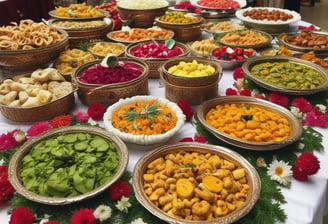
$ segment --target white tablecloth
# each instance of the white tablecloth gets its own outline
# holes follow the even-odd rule
[[[300,182],[293,179],[292,182],[292,186],[290,189],[282,188],[282,191],[287,203],[282,206],[288,216],[286,224],[323,224],[323,216],[326,209],[328,170],[328,148],[326,147],[326,152],[319,153],[315,151],[315,155],[320,159],[321,168],[317,174],[309,177],[308,182]],[[128,168],[129,171],[133,171],[134,165],[141,156],[149,150],[149,147],[142,147],[131,144],[127,144],[130,156]],[[0,134],[5,133],[14,129],[19,128],[23,130],[27,130],[31,124],[13,122],[6,119],[0,115]],[[195,133],[195,129],[188,121],[179,132],[165,144],[175,143],[185,137],[193,137]],[[219,95],[225,95],[226,88],[232,87],[233,82],[232,75],[232,71],[227,71],[223,71],[223,76],[219,83]],[[158,79],[149,79],[149,94],[161,97],[165,97],[165,88],[160,85]],[[8,207],[0,207],[0,224],[4,224],[8,223],[9,217],[7,213]],[[315,128],[324,135],[323,144],[324,146],[328,146],[328,129]],[[79,110],[86,111],[86,107],[81,104],[81,103],[76,96],[76,105],[72,112]],[[302,23],[302,25],[309,25],[306,23]]]

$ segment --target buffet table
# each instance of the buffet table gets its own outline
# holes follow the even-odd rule
[[[282,205],[283,208],[288,217],[285,224],[323,224],[323,217],[327,212],[328,165],[328,154],[327,150],[321,153],[315,152],[315,154],[320,161],[321,168],[317,174],[312,176],[305,182],[300,182],[292,179],[291,189],[283,188],[281,189],[287,203]],[[152,147],[148,146],[139,146],[132,144],[127,144],[129,152],[129,158],[128,171],[133,171],[136,161]],[[8,120],[1,116],[0,117],[0,134],[9,132],[17,128],[24,130],[26,130],[30,127],[31,123],[19,123]],[[166,144],[176,143],[183,138],[188,137],[193,137],[196,131],[195,127],[190,122],[186,122],[182,129],[171,139]],[[224,70],[222,78],[219,83],[218,95],[225,95],[225,90],[233,85],[232,70]],[[149,95],[152,95],[165,98],[165,88],[160,83],[158,79],[149,79]],[[9,206],[0,207],[0,223],[4,224],[9,222],[8,212]],[[87,107],[82,104],[76,94],[75,107],[71,112],[78,111],[86,111]],[[314,129],[323,134],[323,144],[324,146],[328,145],[328,129],[318,128]],[[101,127],[103,122],[98,122]],[[193,108],[197,111],[197,105]],[[306,23],[302,23],[302,25],[309,25]]]

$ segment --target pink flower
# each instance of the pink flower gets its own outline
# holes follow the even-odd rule
[[[193,138],[189,137],[187,137],[182,139],[178,142],[193,142],[194,141]]]
[[[301,112],[306,113],[312,110],[312,106],[310,102],[303,97],[299,97],[295,98],[292,102],[292,106],[297,107]]]
[[[239,67],[235,68],[235,69],[233,73],[233,79],[236,80],[242,78],[244,78],[244,73],[242,69],[242,67]]]
[[[238,94],[237,90],[231,88],[227,88],[226,90],[226,94],[227,96],[238,95]]]
[[[81,111],[76,111],[75,110],[74,115],[76,118],[77,122],[87,122],[89,118],[89,117],[88,113]]]
[[[255,94],[254,97],[260,99],[265,99],[265,96],[261,94]]]
[[[51,129],[51,126],[49,122],[47,121],[42,121],[35,123],[27,130],[26,135],[27,133],[27,138],[32,138],[30,137],[38,136],[38,135]]]
[[[81,209],[73,214],[70,221],[70,224],[97,224],[97,220],[94,215],[93,213],[94,211],[93,209],[81,208]]]
[[[105,110],[104,106],[102,104],[98,103],[92,103],[88,108],[87,112],[90,117],[95,120],[101,120],[103,117]]]
[[[206,137],[198,135],[199,134],[195,134],[194,137],[194,141],[197,142],[202,143],[206,143],[208,141]]]
[[[60,222],[54,221],[48,221],[46,222],[41,223],[43,224],[62,224]]]
[[[9,224],[32,224],[34,221],[34,216],[33,214],[28,208],[24,207],[17,207],[12,210],[9,222]]]
[[[5,134],[0,135],[0,150],[8,150],[17,146],[20,142],[16,141],[15,134],[16,133],[20,131],[19,129],[16,129],[12,131]]]
[[[328,125],[328,115],[325,114],[318,110],[314,109],[313,110],[307,113],[305,118],[302,122],[302,124],[308,125],[310,126],[327,127]]]
[[[270,102],[277,104],[284,107],[287,107],[288,105],[289,100],[287,96],[284,95],[277,92],[271,92],[273,93],[269,94],[268,98]]]

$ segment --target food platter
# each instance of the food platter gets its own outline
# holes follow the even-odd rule
[[[297,22],[301,20],[301,17],[299,13],[290,10],[277,8],[267,7],[249,7],[244,9],[240,9],[235,12],[235,16],[240,20],[242,21],[244,25],[250,28],[256,29],[267,32],[272,34],[276,34],[280,33],[289,29],[290,24],[296,23]],[[249,16],[244,16],[244,13],[255,11],[259,11],[259,15],[261,10],[267,10],[265,11],[269,14],[273,12],[277,12],[277,14],[282,14],[283,12],[285,16],[289,15],[287,16],[293,17],[287,19],[282,17],[281,19],[277,16],[275,19],[272,15],[267,18],[261,19],[261,17],[257,18],[252,18]]]
[[[110,27],[112,22],[111,19],[107,18],[101,18],[99,19],[94,19],[90,21],[88,20],[69,20],[55,19],[51,19],[48,21],[49,25],[58,29],[62,29],[68,31],[74,32],[75,31],[81,31],[100,30],[104,28]]]
[[[328,90],[328,74],[327,70],[321,66],[311,62],[294,57],[280,56],[262,56],[248,59],[242,66],[242,68],[245,74],[245,77],[253,81],[257,84],[267,89],[272,91],[276,91],[287,94],[294,95],[308,95]],[[299,65],[317,72],[317,73],[321,75],[322,83],[312,88],[301,88],[297,87],[283,86],[279,81],[279,85],[265,80],[258,77],[252,74],[251,69],[255,66],[262,63],[274,63],[276,62],[280,63],[285,62],[290,62],[294,64]],[[305,75],[306,79],[310,79],[309,74]],[[297,75],[301,77],[299,70]]]
[[[196,119],[210,132],[219,139],[229,144],[242,148],[259,151],[263,151],[274,150],[282,148],[296,141],[301,136],[302,132],[301,123],[290,111],[283,107],[268,101],[252,97],[244,96],[221,96],[204,102],[197,108]],[[270,142],[256,142],[243,140],[232,136],[224,132],[220,131],[206,121],[206,114],[211,110],[209,109],[214,108],[218,105],[223,105],[228,103],[239,104],[246,104],[261,107],[276,114],[278,114],[287,119],[291,127],[291,132],[289,136],[285,139],[280,141]]]
[[[266,47],[271,45],[272,37],[271,35],[265,32],[257,30],[248,29],[244,29],[244,30],[233,31],[227,32],[221,34],[217,34],[215,37],[215,39],[218,43],[222,45],[226,45],[231,47],[252,48],[256,50],[259,49]],[[229,35],[230,36],[234,34],[239,35],[237,36],[243,35],[243,33],[244,31],[254,33],[252,34],[256,34],[260,37],[258,38],[263,38],[265,39],[261,42],[252,44],[253,43],[247,44],[241,44],[228,42],[224,41],[225,35]],[[236,38],[231,38],[231,40],[234,40]]]
[[[220,34],[232,31],[235,31],[245,29],[245,27],[244,25],[233,21],[227,20],[223,21],[221,21],[209,22],[205,23],[204,26],[203,31],[204,31],[211,34]]]
[[[200,4],[199,5],[199,0],[190,0],[191,4],[202,9],[209,10],[215,10],[219,11],[223,10],[227,12],[232,11],[234,11],[239,8],[244,8],[246,6],[247,2],[244,0],[231,0],[231,2],[235,2],[239,4],[239,7],[233,7],[235,8],[230,7],[224,8],[220,8],[214,7],[204,6]]]
[[[109,12],[108,12],[104,10],[98,9],[102,14],[101,16],[89,17],[64,17],[57,15],[57,14],[56,10],[50,10],[48,14],[52,17],[57,19],[68,20],[88,20],[101,19],[109,16]]]
[[[311,47],[301,46],[297,44],[290,43],[288,40],[290,37],[301,34],[301,33],[305,33],[317,35],[322,35],[326,37],[327,40],[328,38],[328,34],[327,32],[319,31],[296,31],[298,32],[285,33],[281,33],[277,38],[278,43],[286,46],[290,49],[295,51],[302,52],[314,51],[315,52],[328,52],[328,46],[326,43],[325,47],[323,44],[321,47]]]
[[[121,38],[117,37],[118,35],[123,36],[125,34],[129,34],[129,31],[125,32],[120,30],[112,31],[106,34],[106,37],[111,40],[116,42],[120,42],[126,44],[130,44],[135,43],[141,41],[149,40],[154,39],[162,40],[169,39],[174,37],[174,33],[172,30],[168,30],[159,28],[154,28],[154,30],[165,30],[166,33],[167,31],[167,37],[165,38],[153,38],[150,36],[143,38],[139,37],[136,39],[132,39],[129,37],[128,37],[129,39],[123,37]],[[152,28],[148,28],[146,29],[151,31]],[[140,29],[144,29],[142,28],[137,28]],[[150,34],[150,32],[147,33]]]

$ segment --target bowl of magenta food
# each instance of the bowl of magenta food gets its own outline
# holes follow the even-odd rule
[[[116,136],[101,128],[86,126],[67,126],[50,130],[27,140],[15,153],[12,157],[9,164],[9,180],[17,192],[28,199],[39,203],[51,205],[62,205],[69,204],[85,200],[95,196],[106,190],[113,183],[120,178],[125,171],[128,163],[128,151],[124,142]]]
[[[137,59],[142,60],[149,66],[149,78],[159,78],[159,69],[161,64],[169,59],[179,57],[186,56],[191,52],[186,44],[176,41],[172,39],[168,39],[166,40],[150,40],[142,41],[128,45],[126,49],[125,54],[128,58],[133,58]]]
[[[255,56],[255,50],[251,48],[230,47],[228,46],[222,46],[214,49],[210,52],[210,58],[216,61],[221,65],[223,69],[227,70],[231,70],[242,65],[248,58]]]
[[[80,66],[75,70],[73,80],[77,87],[77,93],[83,104],[88,105],[97,102],[107,106],[117,102],[120,98],[131,97],[137,95],[148,95],[148,80],[149,68],[147,64],[139,59],[113,56],[108,56],[101,60],[93,61]]]

